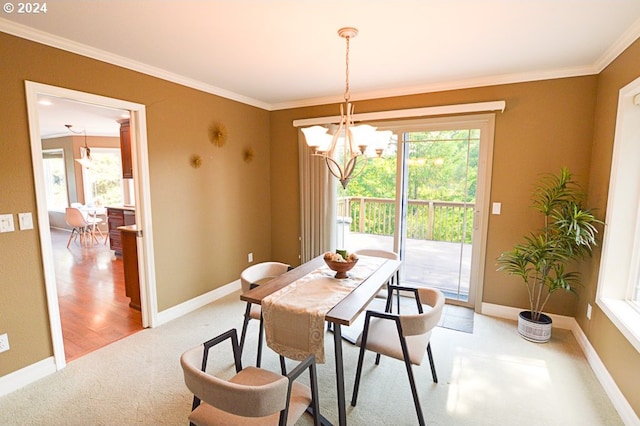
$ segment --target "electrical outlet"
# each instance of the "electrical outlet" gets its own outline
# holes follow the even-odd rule
[[[10,349],[8,337],[7,333],[3,333],[5,334],[0,335],[0,352],[2,352],[6,351]]]
[[[253,253],[248,253],[248,261],[249,263],[253,262]]]
[[[591,304],[587,304],[587,310],[586,315],[589,320],[591,319],[592,312],[592,308]]]

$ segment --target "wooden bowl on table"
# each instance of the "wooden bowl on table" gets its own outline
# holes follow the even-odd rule
[[[336,272],[335,278],[340,279],[348,278],[347,272],[353,268],[356,264],[358,260],[352,261],[348,261],[342,262],[330,260],[325,258],[324,260],[328,267],[332,270]]]

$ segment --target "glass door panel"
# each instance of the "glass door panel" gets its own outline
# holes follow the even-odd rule
[[[400,241],[400,250],[404,263],[401,279],[409,284],[438,287],[450,299],[469,302],[469,294],[474,216],[480,140],[480,129],[452,129],[408,132],[402,134],[404,164],[402,169],[405,176],[402,197],[402,233]]]
[[[393,135],[392,139],[380,158],[369,158],[362,173],[351,181],[346,190],[339,186],[337,200],[338,244],[341,240],[345,242],[344,247],[349,251],[355,251],[359,249],[378,249],[390,251],[394,251],[394,237],[396,230],[396,196],[397,164],[397,136]]]

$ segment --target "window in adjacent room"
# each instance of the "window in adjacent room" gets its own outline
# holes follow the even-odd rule
[[[47,204],[47,209],[51,211],[64,211],[69,204],[68,197],[67,179],[66,174],[64,153],[62,149],[52,149],[50,150],[43,150],[43,164]]]
[[[636,349],[640,352],[640,169],[637,162],[640,154],[640,77],[620,90],[607,208],[606,221],[596,303]]]
[[[122,171],[120,151],[116,148],[97,148],[95,147],[91,149],[91,166],[87,168],[83,168],[83,181],[86,205],[123,205]]]

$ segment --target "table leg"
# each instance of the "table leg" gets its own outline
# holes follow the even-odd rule
[[[343,359],[342,348],[341,327],[339,323],[334,323],[333,328],[335,355],[335,362],[336,374],[337,390],[339,425],[343,426],[347,424],[346,419],[345,394]]]

